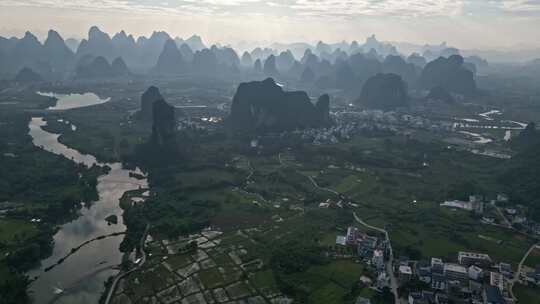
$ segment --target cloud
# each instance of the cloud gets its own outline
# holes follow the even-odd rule
[[[234,16],[260,16],[298,18],[336,17],[349,19],[366,16],[373,17],[390,17],[407,18],[473,15],[477,16],[491,12],[498,14],[540,15],[540,0],[273,0],[269,1],[259,0],[166,0],[162,1],[142,0],[72,0],[68,1],[60,0],[0,0],[0,7],[33,7],[76,10],[136,12],[143,14],[160,14],[180,16],[185,15]]]
[[[540,0],[502,0],[504,1],[500,1],[500,7],[504,10],[511,12],[526,13],[540,13]]]
[[[367,0],[347,1],[325,0],[295,0],[291,7],[301,15],[323,15],[335,16],[339,15],[352,17],[357,16],[385,16],[406,17],[429,16],[444,16],[460,14],[463,7],[463,1],[455,0],[410,0],[406,1],[400,0]]]
[[[133,12],[145,14],[187,15],[192,14],[218,14],[223,13],[222,7],[230,7],[239,6],[248,3],[258,2],[260,0],[190,0],[176,1],[158,2],[139,0],[72,0],[68,1],[58,0],[0,0],[0,6],[9,7],[33,7],[59,9],[67,9],[85,11],[110,11]]]

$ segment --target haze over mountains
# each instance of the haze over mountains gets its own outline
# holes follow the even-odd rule
[[[228,46],[212,45],[207,47],[201,37],[195,35],[189,38],[172,37],[166,32],[155,32],[149,37],[135,37],[122,31],[111,36],[93,25],[89,30],[87,38],[77,44],[74,40],[66,41],[55,30],[50,30],[43,44],[29,31],[21,38],[0,38],[0,53],[1,79],[12,79],[22,82],[61,80],[86,80],[127,79],[146,77],[179,77],[185,75],[197,75],[203,77],[227,79],[231,75],[237,75],[249,79],[262,79],[270,76],[276,81],[324,91],[337,89],[356,100],[363,100],[363,105],[387,110],[404,105],[409,90],[444,92],[461,96],[472,96],[477,94],[476,75],[485,73],[492,67],[487,60],[475,55],[463,57],[460,50],[444,43],[437,45],[425,45],[417,52],[407,55],[394,45],[380,41],[372,34],[362,43],[355,41],[330,44],[320,41],[315,45],[304,43],[283,44],[275,43],[267,47],[259,47],[241,52]],[[377,89],[377,83],[391,81],[395,84],[396,94],[400,97],[384,105],[374,105],[368,96],[378,96],[385,93]],[[523,73],[537,73],[540,62],[534,61],[522,68]],[[371,79],[369,88],[361,89]]]

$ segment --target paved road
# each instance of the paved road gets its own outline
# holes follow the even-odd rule
[[[400,303],[400,299],[399,299],[397,279],[395,277],[393,269],[393,263],[394,257],[390,239],[388,232],[384,229],[370,225],[365,222],[357,216],[356,212],[352,212],[354,217],[357,222],[370,229],[378,231],[384,234],[388,244],[389,254],[389,258],[386,265],[387,271],[390,277],[391,285],[391,289],[395,299],[395,304]]]
[[[251,164],[250,160],[248,160],[248,167],[250,168],[250,172],[246,179],[246,185],[250,180],[250,179],[254,173],[254,170]]]
[[[320,187],[313,178],[314,177],[308,176],[310,175],[305,175],[317,189],[329,192],[334,194],[338,196],[341,194],[336,191],[328,188],[322,187]]]
[[[278,153],[278,158],[280,165],[284,166],[285,165],[282,160],[281,155],[281,153]]]
[[[525,262],[527,258],[535,248],[540,248],[540,244],[535,244],[530,247],[521,260],[515,273],[513,279],[509,281],[510,285],[510,286],[509,290],[511,295],[514,300],[517,300],[513,293],[513,289],[514,285],[519,279],[523,265]]]
[[[507,218],[503,213],[500,208],[496,206],[495,208],[500,216],[502,217],[506,225],[506,229],[507,228],[513,229],[513,226],[512,225]]]
[[[352,213],[356,221],[368,228],[374,230],[381,232],[385,235],[389,250],[389,259],[386,265],[387,271],[390,277],[392,294],[394,294],[395,302],[396,304],[400,303],[397,280],[394,275],[393,266],[393,259],[394,261],[393,251],[390,240],[389,235],[387,231],[381,228],[369,225],[357,216],[355,212]],[[315,188],[331,193],[339,197],[345,197],[345,195],[336,191],[335,190],[323,187],[320,187],[314,179],[314,178],[308,175],[304,174],[311,182]],[[279,161],[283,164],[281,160],[281,156],[282,155],[278,154]]]
[[[141,237],[140,246],[142,255],[140,263],[135,267],[132,269],[128,271],[123,273],[121,272],[115,277],[108,291],[108,293],[105,301],[104,304],[109,304],[116,289],[116,286],[120,279],[139,269],[143,266],[146,261],[146,253],[144,249],[144,247],[148,232],[149,228],[149,224],[147,224],[145,231],[142,238]]]

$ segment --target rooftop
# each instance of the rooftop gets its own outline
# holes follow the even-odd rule
[[[458,259],[467,258],[482,259],[491,260],[490,256],[487,254],[480,253],[466,252],[460,251],[458,254]]]
[[[457,264],[447,263],[444,265],[444,269],[445,273],[446,271],[462,273],[466,274],[467,273],[467,269],[466,268],[462,266]]]
[[[469,267],[469,270],[476,271],[474,272],[479,272],[483,271],[483,269],[475,265],[473,265]]]
[[[412,270],[410,266],[400,266],[399,268],[399,272],[403,274],[407,274],[412,275]]]

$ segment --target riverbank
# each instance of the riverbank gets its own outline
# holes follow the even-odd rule
[[[98,178],[96,188],[99,195],[99,199],[81,212],[77,219],[60,227],[54,238],[54,248],[51,256],[42,262],[42,266],[56,263],[54,269],[40,267],[29,272],[30,277],[37,277],[29,289],[36,295],[36,303],[46,303],[53,298],[58,298],[60,292],[67,301],[79,301],[84,298],[97,301],[103,289],[103,284],[107,277],[116,273],[113,267],[120,264],[122,254],[119,250],[121,239],[117,237],[113,237],[93,242],[82,249],[72,253],[73,249],[90,239],[96,239],[104,235],[111,235],[120,236],[126,229],[121,219],[117,225],[108,225],[106,218],[115,214],[120,220],[122,211],[119,205],[119,200],[125,192],[148,187],[146,180],[133,178],[133,174],[141,175],[140,170],[125,170],[120,163],[100,163],[93,155],[83,154],[58,142],[59,135],[42,130],[46,123],[43,118],[33,117],[30,123],[30,134],[35,145],[71,160],[75,163],[90,167],[96,166],[110,168],[107,172]],[[96,267],[110,269],[92,275]],[[81,270],[75,276],[71,270],[75,268]],[[85,286],[81,286],[81,276],[85,276]],[[62,260],[66,254],[71,252],[70,259]],[[70,293],[62,294],[64,290],[70,289]]]
[[[53,248],[53,237],[57,232],[57,227],[76,218],[82,206],[81,202],[89,202],[97,200],[98,194],[96,190],[97,178],[101,173],[100,169],[82,167],[65,158],[45,151],[33,145],[29,132],[28,124],[31,119],[28,113],[14,109],[9,111],[0,111],[0,284],[1,290],[10,291],[5,296],[2,292],[0,296],[9,300],[9,296],[16,296],[16,303],[25,303],[27,282],[22,274],[52,254]]]

